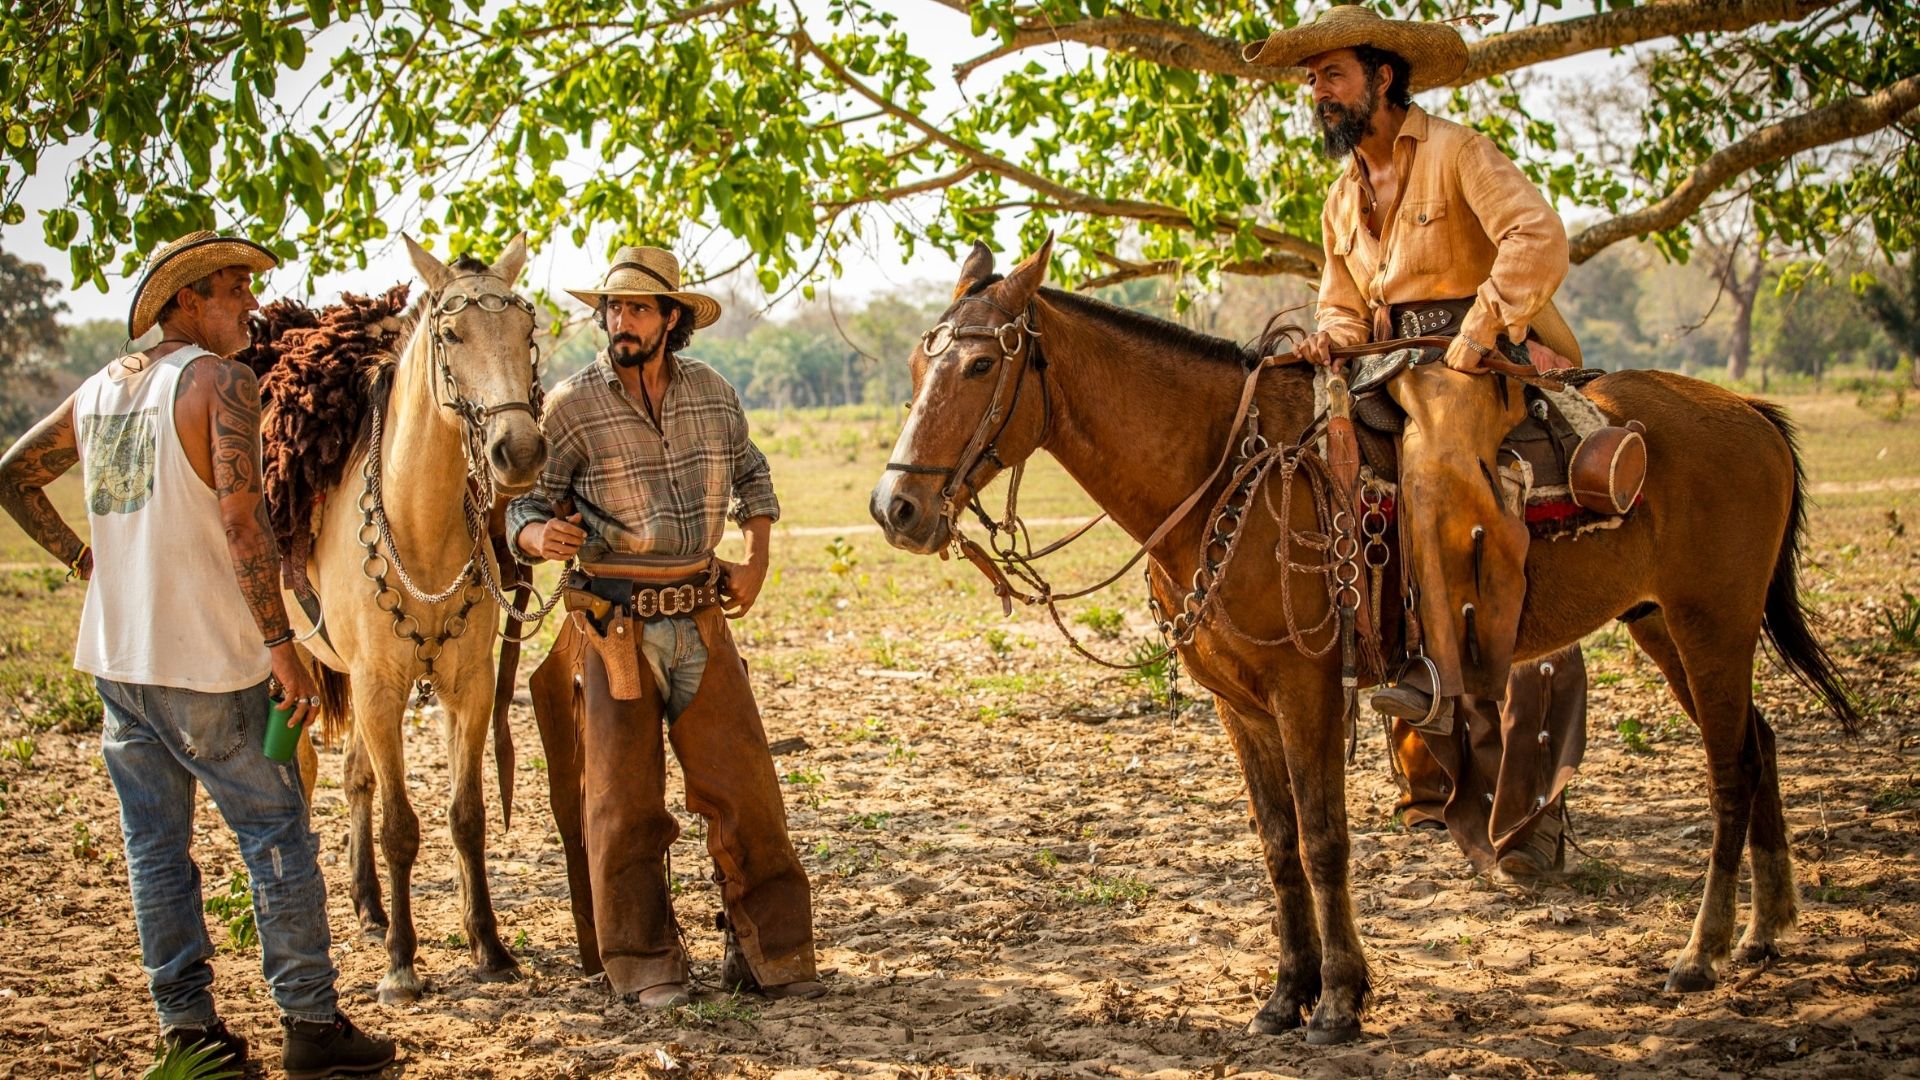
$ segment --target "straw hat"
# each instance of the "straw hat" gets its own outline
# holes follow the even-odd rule
[[[239,265],[254,273],[264,272],[278,266],[278,258],[262,246],[246,239],[218,235],[211,231],[197,231],[170,242],[154,252],[135,291],[127,323],[129,339],[138,339],[151,329],[159,312],[181,289],[219,270]]]
[[[1467,46],[1458,30],[1447,24],[1385,19],[1364,6],[1335,6],[1310,24],[1279,30],[1262,42],[1245,46],[1242,56],[1250,63],[1279,67],[1297,67],[1301,61],[1328,51],[1365,45],[1393,52],[1408,60],[1411,68],[1409,92],[1417,92],[1450,84],[1466,71],[1468,64]]]
[[[690,308],[694,329],[704,328],[717,321],[722,313],[718,300],[704,294],[682,290],[678,258],[665,249],[648,246],[626,246],[616,253],[612,266],[597,287],[565,290],[588,307],[598,309],[602,297],[667,296]]]

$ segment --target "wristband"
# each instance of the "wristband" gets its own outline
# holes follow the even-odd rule
[[[80,572],[81,563],[85,560],[91,549],[89,544],[83,542],[82,547],[73,559],[67,563],[69,570],[68,579],[72,581]]]
[[[1490,347],[1482,344],[1477,341],[1463,332],[1457,336],[1470,348],[1474,350],[1479,356],[1485,357],[1492,351]]]
[[[269,639],[266,639],[263,643],[267,649],[272,649],[293,641],[295,636],[290,627],[281,634]]]

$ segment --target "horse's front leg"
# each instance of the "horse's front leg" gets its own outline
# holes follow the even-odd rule
[[[506,981],[520,977],[518,963],[500,940],[486,873],[485,844],[486,815],[484,788],[486,774],[484,756],[493,708],[494,680],[470,676],[461,680],[447,695],[447,736],[451,766],[451,804],[449,818],[452,839],[457,854],[464,926],[477,977],[483,981]],[[489,638],[477,637],[470,643],[480,647],[463,650],[457,670],[477,673],[491,669],[492,650]],[[486,628],[498,620],[474,618],[475,628]]]
[[[390,966],[377,987],[377,998],[386,1005],[416,1001],[424,988],[416,970],[417,938],[411,910],[410,882],[419,847],[419,823],[407,795],[401,727],[409,686],[403,676],[369,677],[353,682],[353,703],[357,734],[368,756],[381,800],[381,848],[387,867],[392,914],[385,934]]]
[[[1270,715],[1237,709],[1216,696],[1217,709],[1237,755],[1247,783],[1251,815],[1262,844],[1267,869],[1276,894],[1278,949],[1275,985],[1267,1002],[1249,1023],[1248,1033],[1274,1035],[1299,1027],[1320,996],[1322,987],[1321,949],[1312,896],[1301,859],[1293,789],[1278,724]]]
[[[1349,879],[1350,842],[1345,802],[1343,696],[1336,669],[1323,662],[1295,656],[1279,666],[1275,707],[1285,759],[1292,785],[1301,856],[1311,888],[1321,940],[1321,995],[1307,1025],[1306,1042],[1316,1045],[1338,1044],[1358,1037],[1371,985],[1353,908]]]

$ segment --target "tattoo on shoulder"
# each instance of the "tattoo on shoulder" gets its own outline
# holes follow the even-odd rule
[[[260,399],[257,381],[251,370],[237,362],[221,360],[212,363],[204,376],[210,380],[213,397],[209,416],[215,495],[221,497],[240,492],[259,492],[261,483]]]

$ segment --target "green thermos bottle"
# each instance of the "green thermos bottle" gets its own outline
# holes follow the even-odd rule
[[[303,733],[303,726],[288,725],[296,709],[296,701],[290,697],[284,701],[274,700],[270,694],[268,715],[263,750],[266,757],[277,762],[286,762],[293,759],[298,742]]]

